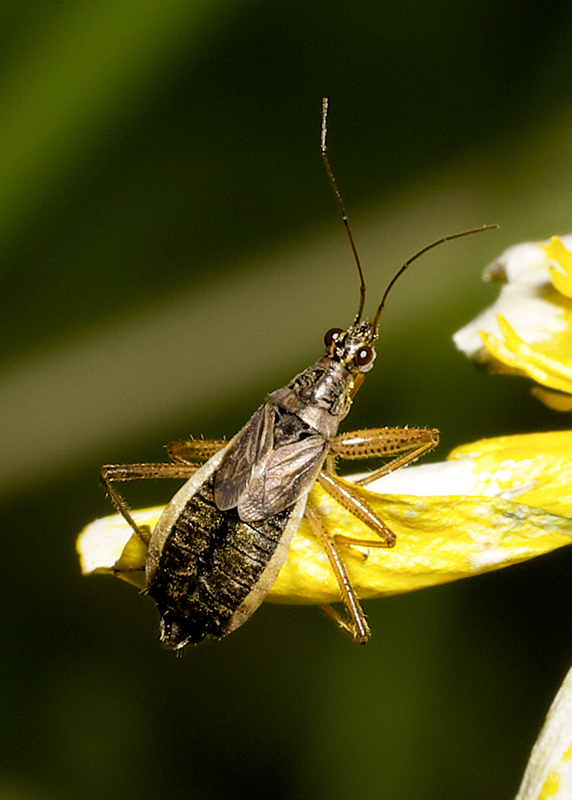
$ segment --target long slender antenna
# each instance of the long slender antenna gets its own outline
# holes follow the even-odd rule
[[[338,188],[331,168],[327,154],[327,128],[328,98],[323,98],[322,103],[321,147],[321,153],[323,162],[339,207],[346,230],[357,267],[360,279],[360,296],[356,322],[360,320],[362,315],[365,303],[366,288],[365,281],[360,261],[350,228],[346,211]]]
[[[401,266],[390,282],[384,293],[381,301],[372,322],[373,329],[376,330],[382,312],[388,295],[390,291],[399,278],[413,262],[428,251],[448,241],[484,231],[497,229],[499,225],[485,225],[481,227],[446,236],[429,244],[420,250]]]

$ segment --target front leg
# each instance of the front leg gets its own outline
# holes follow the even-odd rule
[[[346,459],[354,459],[380,457],[390,457],[391,461],[356,482],[359,485],[365,485],[401,467],[411,463],[434,448],[439,443],[439,431],[435,429],[386,427],[386,428],[367,429],[341,434],[332,439],[330,445],[330,453],[327,460],[327,472],[334,475],[334,457],[339,456]]]

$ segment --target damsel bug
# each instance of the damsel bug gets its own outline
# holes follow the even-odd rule
[[[326,354],[282,388],[271,393],[246,424],[230,441],[206,440],[176,442],[167,448],[172,463],[112,465],[102,467],[101,480],[113,504],[148,547],[146,563],[146,591],[156,602],[161,618],[160,638],[166,645],[178,649],[209,636],[223,637],[243,624],[264,600],[285,561],[292,539],[304,514],[325,550],[338,583],[346,614],[345,618],[328,606],[325,611],[358,642],[365,643],[371,634],[339,549],[345,546],[394,547],[396,536],[372,510],[353,487],[336,476],[334,459],[389,457],[393,459],[357,483],[363,485],[413,461],[438,444],[438,430],[418,428],[377,428],[337,434],[339,424],[347,415],[356,392],[374,362],[379,320],[389,293],[399,276],[422,254],[444,242],[497,226],[489,226],[444,237],[419,251],[400,268],[389,283],[371,323],[362,319],[366,293],[365,281],[343,203],[328,160],[326,144],[328,100],[322,100],[321,154],[351,245],[360,280],[360,295],[356,318],[348,329],[332,328],[325,335]],[[188,479],[166,507],[152,533],[136,523],[113,482],[164,477]],[[378,537],[355,539],[329,533],[319,512],[307,499],[315,481]]]

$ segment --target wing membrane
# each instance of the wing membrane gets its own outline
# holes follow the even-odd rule
[[[273,419],[274,415],[273,406],[268,403],[258,409],[248,422],[231,441],[217,472],[215,483],[215,501],[218,508],[224,511],[237,507],[241,495],[248,485],[255,467],[273,447]]]
[[[238,512],[241,519],[245,522],[261,520],[278,513],[294,503],[304,492],[308,492],[315,481],[328,447],[327,439],[315,434],[298,442],[281,447],[268,453],[256,467],[238,503]]]

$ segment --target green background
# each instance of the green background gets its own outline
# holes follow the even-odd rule
[[[565,550],[525,565],[445,587],[365,603],[374,636],[365,649],[351,644],[315,608],[264,606],[246,626],[223,642],[203,644],[178,658],[159,647],[154,605],[118,580],[80,577],[74,541],[84,524],[111,511],[96,479],[101,464],[164,459],[164,443],[191,435],[232,436],[266,395],[321,355],[324,331],[352,321],[359,287],[352,258],[318,152],[321,95],[330,95],[330,155],[366,272],[371,310],[397,267],[420,247],[443,235],[495,221],[501,230],[447,244],[418,261],[393,291],[383,317],[376,365],[344,426],[425,425],[442,429],[439,460],[455,445],[485,436],[569,427],[568,417],[539,407],[524,380],[480,375],[453,346],[449,336],[495,297],[498,289],[480,283],[481,268],[510,244],[572,229],[572,6],[534,2],[384,2],[153,0],[10,3],[0,7],[0,447],[2,573],[0,628],[0,800],[267,797],[284,800],[354,797],[390,800],[500,800],[515,795],[528,754],[552,697],[572,660],[570,576],[572,554]],[[166,501],[174,486],[130,486],[134,506]]]

